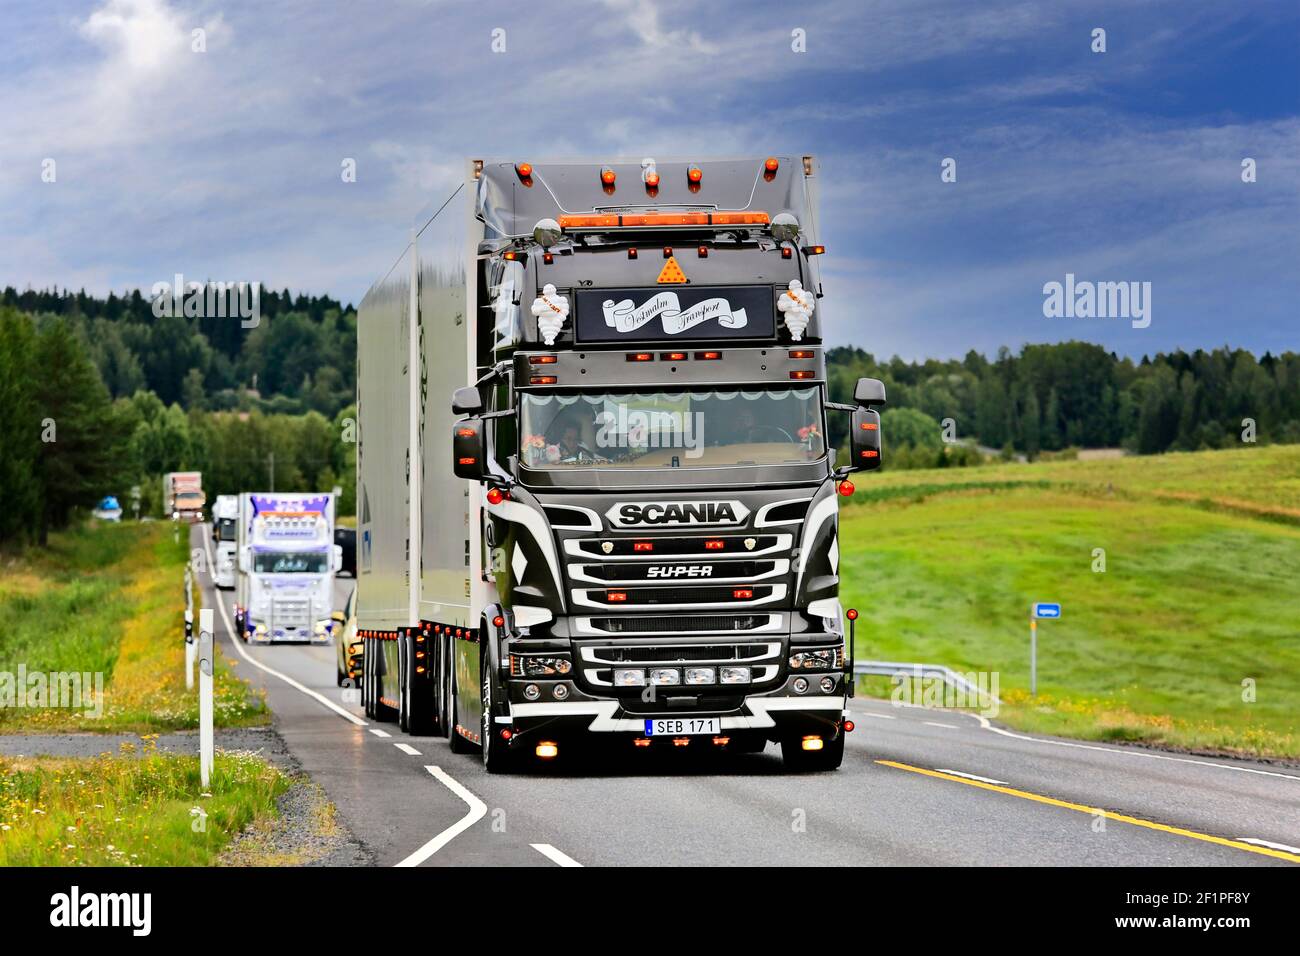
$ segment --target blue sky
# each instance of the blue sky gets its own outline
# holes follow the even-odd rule
[[[944,357],[1032,342],[1087,339],[1129,355],[1227,344],[1262,351],[1300,350],[1300,6],[1292,2],[829,2],[539,2],[387,0],[371,3],[108,0],[57,3],[9,1],[0,18],[0,284],[124,290],[172,278],[251,280],[354,300],[392,262],[415,210],[449,189],[464,157],[818,154],[822,161],[825,314],[830,340],[887,356]],[[1069,273],[1081,280],[1151,282],[1152,322],[1138,330],[1126,319],[1044,318],[1042,286]],[[940,163],[957,161],[957,182],[940,182]],[[343,159],[357,160],[357,182],[340,180]],[[1092,53],[1092,30],[1106,29],[1106,53]],[[1257,162],[1257,182],[1242,183],[1241,161]],[[490,51],[495,28],[505,29],[506,53]],[[206,53],[190,51],[195,28],[206,32]],[[56,160],[56,182],[40,180],[46,158]],[[806,53],[790,49],[795,28],[806,33]]]

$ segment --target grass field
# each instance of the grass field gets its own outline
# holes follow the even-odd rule
[[[53,536],[48,550],[30,549],[21,555],[0,557],[0,675],[18,675],[21,666],[28,675],[64,673],[100,674],[105,691],[102,715],[86,714],[88,708],[0,706],[0,733],[65,730],[149,732],[197,727],[197,692],[185,690],[183,628],[183,569],[188,556],[187,531],[163,523],[133,524],[88,526]],[[230,664],[218,655],[214,695],[214,722],[219,726],[241,726],[267,722],[265,706],[232,671]]]
[[[207,791],[200,786],[198,758],[147,753],[142,756],[112,755],[86,760],[0,758],[0,865],[149,866],[211,865],[241,829],[271,826],[276,817],[275,798],[288,787],[287,778],[268,763],[248,754],[218,754]]]
[[[841,510],[842,599],[860,610],[856,651],[860,658],[942,663],[963,671],[999,672],[1003,705],[997,719],[1015,727],[1096,739],[1144,741],[1191,749],[1294,758],[1300,755],[1300,445],[1098,461],[1025,464],[860,476],[857,495]],[[1064,616],[1039,627],[1039,696],[1029,698],[1028,605],[1034,600],[1061,601]],[[1105,572],[1093,570],[1097,548],[1104,549]]]

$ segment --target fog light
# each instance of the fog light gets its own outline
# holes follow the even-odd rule
[[[569,690],[566,684],[556,684],[553,691],[553,695],[556,700],[565,700],[569,695]]]
[[[715,682],[715,669],[710,667],[696,667],[694,668],[687,668],[685,672],[685,684],[711,684]]]
[[[829,676],[826,676],[821,679],[820,684],[821,690],[825,693],[831,693],[835,690],[836,684],[835,679]]]
[[[794,680],[791,685],[791,689],[797,694],[802,694],[806,692],[809,685],[807,679],[800,677]]]
[[[823,749],[824,743],[821,737],[817,736],[805,736],[802,740],[802,749],[806,751],[819,751]]]
[[[615,686],[626,687],[644,686],[646,682],[645,673],[643,670],[635,669],[618,669],[614,671],[613,682]]]
[[[543,759],[552,759],[558,755],[558,747],[555,742],[547,741],[542,741],[537,744],[535,750],[536,756]]]
[[[679,685],[681,682],[681,675],[679,671],[675,669],[660,668],[662,669],[655,669],[650,672],[650,683],[656,685]]]
[[[533,701],[539,699],[541,692],[537,684],[529,684],[524,687],[523,693],[526,699]]]
[[[751,669],[748,667],[722,667],[720,674],[720,682],[723,684],[738,684],[751,682]]]

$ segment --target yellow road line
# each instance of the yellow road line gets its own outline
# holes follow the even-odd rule
[[[1263,847],[1132,817],[1093,807],[1089,807],[1000,785],[985,783],[954,775],[888,760],[876,760],[877,764],[1013,796],[1049,805],[1077,811],[1091,815],[1101,815],[1109,819],[1145,828],[1173,834],[1284,860],[1294,863],[1300,863],[1300,855]]]

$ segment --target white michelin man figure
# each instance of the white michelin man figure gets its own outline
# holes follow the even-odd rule
[[[794,341],[800,341],[816,305],[814,295],[804,290],[799,280],[791,280],[787,291],[781,294],[778,304],[778,309],[784,316],[784,321]]]
[[[569,313],[569,302],[566,296],[558,295],[554,285],[548,283],[544,287],[541,295],[536,298],[531,308],[531,314],[537,317],[539,330],[547,347],[553,345]]]

